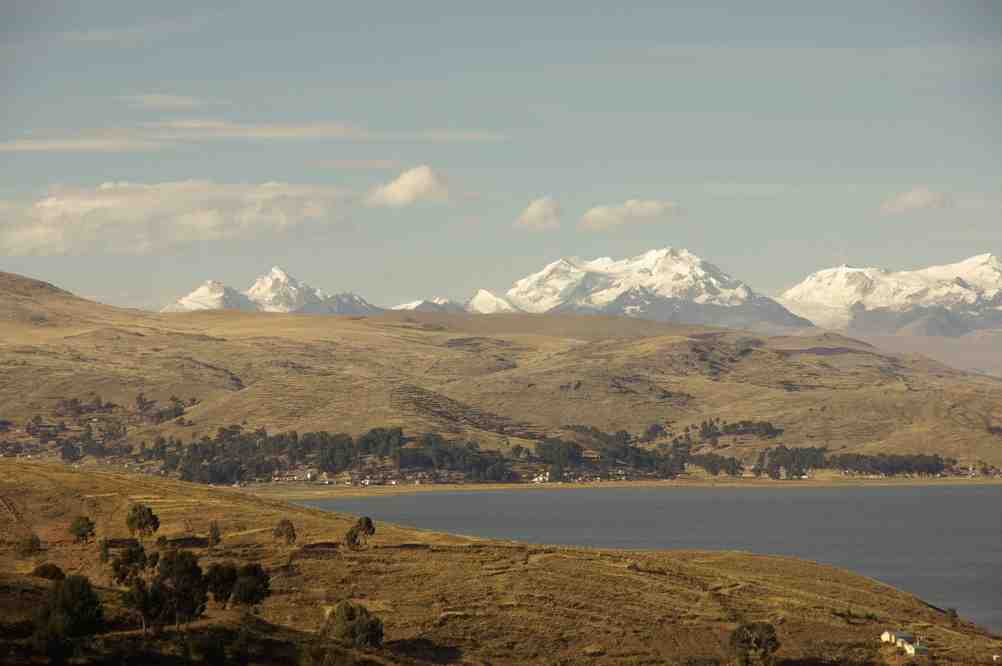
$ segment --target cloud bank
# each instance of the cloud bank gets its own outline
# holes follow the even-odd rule
[[[672,216],[680,214],[681,210],[675,202],[661,200],[644,200],[630,199],[621,204],[592,207],[584,214],[578,226],[581,231],[600,232],[612,231],[627,225],[652,222],[662,220]]]
[[[345,196],[341,190],[335,187],[271,182],[256,184],[230,184],[199,180],[153,183],[108,182],[93,188],[55,187],[38,200],[25,204],[3,202],[0,208],[5,214],[0,223],[0,253],[12,255],[59,255],[84,253],[145,254],[191,243],[217,240],[253,238],[263,234],[285,231],[309,221],[330,218]]]
[[[559,229],[560,224],[561,210],[557,201],[549,195],[532,201],[517,219],[514,226],[520,229],[531,231],[547,231]]]

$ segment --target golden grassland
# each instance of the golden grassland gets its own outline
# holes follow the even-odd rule
[[[341,431],[357,434],[375,426],[400,426],[413,435],[426,431],[478,440],[484,447],[507,448],[543,435],[568,435],[563,427],[574,424],[638,433],[653,422],[669,422],[675,433],[709,418],[768,420],[786,431],[780,439],[723,438],[718,452],[751,461],[765,445],[826,446],[832,451],[931,453],[1002,465],[1002,437],[988,429],[1002,426],[1002,379],[963,373],[918,356],[893,354],[836,334],[768,337],[741,332],[610,317],[393,313],[367,318],[357,317],[218,312],[166,315],[114,308],[89,302],[40,282],[0,272],[0,417],[22,422],[36,414],[52,419],[57,400],[97,392],[106,400],[129,406],[139,391],[164,403],[171,394],[200,401],[186,416],[194,426],[164,425],[130,429],[133,442],[166,433],[187,440],[237,422],[274,431]]]
[[[13,512],[0,508],[0,608],[7,617],[27,612],[15,603],[14,591],[32,584],[25,574],[45,560],[109,586],[106,566],[99,564],[96,545],[73,544],[65,528],[81,512],[95,519],[99,537],[126,537],[125,516],[130,504],[141,501],[151,506],[161,519],[160,534],[170,537],[207,534],[211,520],[218,521],[224,537],[216,549],[198,549],[203,564],[222,559],[259,562],[271,572],[273,595],[261,606],[259,618],[277,635],[303,641],[320,627],[325,611],[344,598],[364,604],[385,621],[387,647],[368,656],[376,663],[560,664],[659,664],[695,655],[726,657],[728,633],[741,621],[769,621],[778,628],[783,659],[802,659],[836,654],[872,657],[878,663],[895,663],[892,657],[877,652],[876,638],[887,626],[914,629],[931,646],[939,663],[980,663],[1000,642],[969,623],[951,624],[946,613],[879,582],[831,567],[795,559],[733,552],[662,551],[651,552],[539,546],[437,534],[380,523],[367,548],[328,559],[300,559],[294,553],[305,543],[339,541],[354,518],[300,507],[247,493],[150,477],[69,468],[61,465],[0,460],[0,495]],[[30,559],[17,558],[9,541],[32,528],[46,544],[45,553]],[[300,539],[295,547],[274,540],[270,531],[281,517],[293,520]],[[211,604],[203,624],[233,625],[239,616]]]

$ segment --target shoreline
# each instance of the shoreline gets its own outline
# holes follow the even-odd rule
[[[614,488],[660,489],[669,488],[731,488],[798,489],[877,487],[945,487],[968,486],[1002,486],[1002,478],[892,479],[854,479],[826,478],[790,481],[767,479],[742,479],[712,480],[708,479],[682,480],[611,481],[579,483],[575,482],[533,483],[488,483],[375,486],[327,486],[302,482],[274,484],[261,484],[240,488],[239,491],[260,497],[290,501],[297,501],[313,499],[374,497],[429,493],[496,492],[506,491],[541,490],[551,491]]]

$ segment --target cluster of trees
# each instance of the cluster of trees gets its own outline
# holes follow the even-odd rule
[[[105,402],[98,394],[93,394],[88,400],[83,401],[78,398],[61,399],[57,401],[55,408],[56,416],[75,418],[88,414],[111,412],[119,406],[109,401]]]
[[[929,476],[938,475],[957,464],[957,460],[936,455],[918,454],[878,454],[874,455],[851,453],[829,454],[825,447],[803,447],[791,448],[781,445],[760,452],[758,460],[753,470],[757,476],[764,474],[776,479],[780,478],[784,469],[788,476],[800,476],[814,469],[833,469],[862,474],[877,474],[892,476],[904,474]]]
[[[416,438],[407,438],[401,428],[375,428],[356,439],[345,433],[312,432],[301,435],[294,431],[270,435],[264,428],[249,430],[237,425],[218,429],[214,436],[205,436],[186,445],[178,439],[158,437],[151,446],[141,445],[139,455],[143,460],[161,460],[166,471],[177,471],[184,480],[214,484],[230,484],[266,476],[310,461],[323,471],[332,474],[359,467],[367,456],[389,458],[397,468],[460,471],[475,481],[512,481],[516,478],[502,454],[492,451],[482,451],[475,442],[448,441],[436,434],[426,434]]]
[[[604,436],[599,439],[602,447],[597,461],[585,461],[583,448],[579,444],[558,439],[546,439],[536,444],[536,455],[541,461],[550,466],[550,477],[558,479],[563,478],[569,468],[607,468],[614,465],[623,465],[638,470],[650,473],[662,478],[673,478],[684,472],[687,463],[701,467],[716,476],[722,472],[736,477],[742,473],[742,464],[738,459],[711,453],[697,455],[691,453],[691,444],[684,440],[668,446],[662,445],[656,451],[634,445],[630,435],[624,431],[613,434],[605,434],[595,430]]]
[[[783,433],[783,429],[775,426],[770,421],[743,420],[735,422],[722,421],[718,418],[702,421],[699,427],[699,434],[702,440],[715,440],[722,436],[737,436],[748,435],[764,439],[768,439],[778,437]]]

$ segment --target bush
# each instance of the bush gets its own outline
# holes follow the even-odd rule
[[[65,579],[65,575],[61,568],[52,563],[45,563],[35,568],[32,572],[33,576],[56,581]]]
[[[383,639],[383,623],[378,617],[374,616],[364,606],[347,601],[342,601],[335,608],[328,620],[324,631],[335,640],[356,647],[381,647]]]
[[[188,622],[200,616],[204,611],[208,596],[207,583],[195,555],[189,551],[181,550],[170,550],[159,561],[157,578],[154,583],[162,587],[163,593],[173,613],[173,618],[176,623]]]
[[[137,533],[142,537],[147,537],[152,535],[159,529],[160,523],[159,519],[149,506],[139,503],[131,506],[126,519],[126,524],[131,536]]]
[[[730,645],[740,663],[745,664],[752,663],[753,657],[765,664],[772,664],[772,656],[780,646],[774,626],[768,623],[758,622],[739,625],[732,633],[730,637]]]
[[[42,549],[41,541],[37,534],[31,533],[19,539],[16,545],[16,550],[17,554],[23,557],[29,557],[39,553]]]
[[[233,602],[240,605],[251,606],[261,602],[270,595],[270,577],[260,564],[254,563],[243,566],[239,571],[238,576],[232,590],[232,598]]]
[[[208,569],[205,576],[208,590],[212,595],[215,601],[218,603],[226,604],[230,599],[236,582],[238,577],[238,572],[236,566],[231,562],[225,562],[223,563],[213,563]]]
[[[95,524],[90,518],[81,515],[74,518],[69,527],[68,531],[74,538],[75,543],[87,543],[95,534]]]
[[[69,638],[90,635],[100,630],[103,624],[103,608],[87,577],[74,575],[57,582],[50,592],[36,619],[36,631],[39,635],[60,638]]]
[[[210,547],[214,547],[221,542],[221,532],[217,522],[213,520],[210,525],[209,535],[208,539],[208,543]]]
[[[282,519],[274,529],[273,532],[273,536],[277,539],[283,539],[287,545],[295,544],[297,537],[293,523],[287,519]]]

